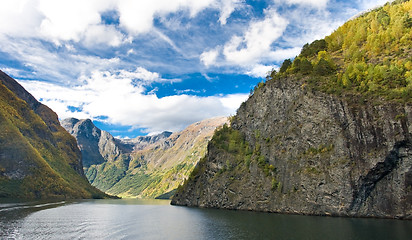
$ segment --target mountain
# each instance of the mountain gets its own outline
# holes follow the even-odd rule
[[[216,128],[223,125],[228,119],[222,117],[202,121],[191,125],[179,133],[164,132],[160,134],[151,136],[141,136],[134,139],[117,139],[105,131],[98,129],[89,119],[81,120],[70,118],[62,121],[62,126],[76,138],[83,155],[82,159],[85,173],[92,185],[108,193],[125,197],[138,197],[153,198],[158,197],[169,198],[177,187],[190,173],[200,158],[204,156],[207,144]]]
[[[385,5],[348,22],[326,38],[304,46],[300,55],[293,60],[285,60],[279,72],[273,71],[266,82],[259,84],[246,102],[241,105],[231,122],[215,133],[209,144],[206,156],[199,162],[186,182],[179,187],[172,200],[172,204],[179,205],[301,214],[412,219],[412,57],[411,47],[412,43],[412,1],[396,1]]]
[[[61,198],[100,198],[108,196],[90,185],[83,172],[82,164],[80,160],[80,151],[77,147],[76,140],[61,127],[56,114],[49,108],[38,101],[11,77],[0,71],[0,197],[32,199]]]

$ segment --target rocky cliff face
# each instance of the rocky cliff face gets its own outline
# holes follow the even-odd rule
[[[179,189],[171,204],[206,207],[306,214],[347,216],[412,218],[412,108],[411,104],[361,102],[349,101],[344,98],[313,91],[306,87],[304,82],[286,78],[267,82],[265,86],[256,90],[255,94],[241,106],[231,125],[233,132],[238,132],[244,137],[248,150],[239,158],[239,150],[227,148],[218,140],[216,135],[209,145],[206,159],[201,161],[187,183]]]
[[[286,59],[278,71],[272,71],[265,82],[257,85],[252,95],[239,109],[231,124],[216,132],[209,145],[206,158],[199,162],[186,183],[178,190],[171,204],[195,206],[304,214],[347,216],[403,218],[412,219],[412,137],[412,78],[410,13],[412,9],[412,1],[393,1],[349,21],[325,38],[304,45],[299,56],[292,60]]]
[[[176,133],[166,132],[152,136],[141,136],[134,139],[115,139],[108,133],[99,129],[89,120],[65,119],[62,124],[77,140],[83,155],[83,161],[85,173],[92,185],[106,192],[124,197],[155,197],[165,194],[169,197],[173,193],[167,194],[177,188],[190,173],[199,159],[204,155],[207,143],[216,128],[225,122],[227,118],[216,118],[196,123],[181,132]]]
[[[80,151],[77,147],[75,139],[61,127],[56,114],[46,106],[40,103],[29,93],[13,79],[0,71],[0,193],[0,197],[23,198],[80,198],[105,197],[106,195],[90,185],[84,175],[80,158]]]
[[[77,139],[78,145],[82,153],[82,162],[84,167],[86,168],[90,167],[90,165],[103,163],[105,161],[101,153],[101,145],[115,145],[109,143],[111,139],[108,139],[102,136],[102,131],[94,126],[91,120],[80,120],[72,118],[64,120],[61,124],[64,128]],[[110,149],[113,155],[119,155],[117,148],[113,147],[114,148]]]

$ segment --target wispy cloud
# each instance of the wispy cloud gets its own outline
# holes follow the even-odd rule
[[[222,9],[220,14],[219,21],[222,25],[225,25],[227,22],[227,20],[230,16],[235,10],[237,8],[241,8],[244,4],[244,0],[222,0],[222,5],[221,9]]]
[[[120,59],[116,57],[110,58],[104,58],[87,54],[79,54],[70,49],[63,47],[54,52],[49,50],[42,41],[23,38],[7,38],[0,35],[0,49],[19,61],[24,65],[26,69],[21,71],[21,73],[18,77],[37,79],[47,79],[50,81],[64,83],[69,83],[77,80],[80,75],[89,74],[95,70],[109,69],[119,64]]]
[[[320,8],[324,8],[326,7],[329,0],[282,0],[286,3],[292,5],[300,5],[313,7]],[[275,0],[276,3],[277,0]]]

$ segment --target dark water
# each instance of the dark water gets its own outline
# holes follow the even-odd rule
[[[384,239],[412,239],[412,221],[376,219],[363,219],[303,216],[205,209],[170,206],[169,201],[159,200],[89,200],[91,201],[46,203],[0,203],[0,239],[107,239],[111,240],[120,239],[371,239],[375,240]]]

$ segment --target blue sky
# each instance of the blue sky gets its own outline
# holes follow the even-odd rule
[[[120,137],[131,137],[164,131],[178,131],[197,121],[216,116],[226,116],[234,114],[240,103],[246,100],[251,88],[263,79],[271,69],[277,69],[283,60],[297,56],[305,43],[325,37],[351,17],[363,11],[386,2],[382,0],[353,0],[349,1],[327,0],[156,0],[147,1],[127,0],[0,0],[0,69],[15,78],[40,101],[55,110],[61,119],[71,117],[92,119],[98,127]]]

